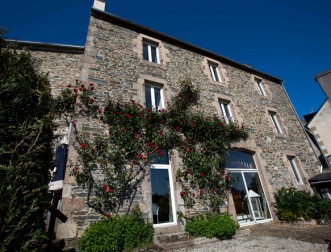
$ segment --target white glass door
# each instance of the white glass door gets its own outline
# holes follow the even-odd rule
[[[162,158],[156,159],[150,167],[151,195],[152,200],[151,205],[154,225],[165,225],[173,223],[176,223],[176,213],[174,201],[173,184],[169,162],[168,155],[166,151],[162,151],[166,154]]]

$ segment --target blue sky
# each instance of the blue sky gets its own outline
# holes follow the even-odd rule
[[[313,111],[317,111],[325,99],[325,95],[315,80],[314,76],[331,68],[331,0],[253,0],[249,1],[239,0],[226,1],[222,0],[215,0],[193,1],[183,0],[179,1],[167,0],[120,1],[107,0],[106,11],[139,24],[143,25],[232,59],[241,63],[252,65],[254,68],[284,80],[286,89],[300,117]],[[90,8],[94,0],[59,0],[53,1],[29,0],[0,0],[0,25],[10,30],[6,37],[13,39],[79,45],[84,45],[89,19]]]

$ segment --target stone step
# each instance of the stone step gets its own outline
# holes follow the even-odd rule
[[[162,234],[156,235],[156,239],[157,239],[162,243],[168,243],[180,241],[184,241],[189,239],[189,237],[188,233],[184,232],[180,232],[176,233]]]
[[[188,239],[188,240],[173,242],[166,243],[162,244],[165,251],[171,251],[176,249],[185,248],[189,248],[194,246],[194,242],[193,239]]]

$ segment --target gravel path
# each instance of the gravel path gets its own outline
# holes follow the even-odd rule
[[[286,252],[327,252],[328,248],[327,244],[321,244],[305,242],[292,239],[277,238],[273,237],[263,236],[241,236],[243,237],[238,237],[232,240],[227,240],[214,242],[197,246],[190,248],[175,250],[177,252],[229,252],[273,252],[277,251]]]

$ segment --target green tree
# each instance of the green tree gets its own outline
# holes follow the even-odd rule
[[[1,197],[0,212],[0,251],[38,251],[45,242],[44,214],[48,203],[47,196],[48,170],[51,166],[52,158],[52,150],[53,130],[52,115],[51,111],[53,103],[50,91],[50,86],[46,76],[37,72],[34,68],[33,61],[29,53],[24,51],[20,52],[14,49],[2,48],[0,52],[0,167],[0,193]]]
[[[198,112],[197,107],[199,100],[200,92],[190,81],[184,81],[179,92],[172,100],[167,111],[147,108],[133,100],[129,103],[111,100],[102,108],[91,110],[91,102],[95,102],[93,91],[95,85],[91,84],[87,87],[77,82],[73,87],[69,86],[58,99],[62,109],[75,107],[76,116],[81,112],[85,115],[93,115],[99,118],[108,129],[109,134],[105,136],[91,137],[80,132],[76,136],[79,143],[77,150],[79,155],[79,161],[72,165],[72,172],[75,176],[77,181],[89,190],[88,204],[99,212],[106,215],[111,212],[116,213],[123,207],[127,207],[128,213],[133,200],[142,181],[149,173],[149,168],[151,164],[165,155],[165,151],[176,149],[182,159],[183,165],[177,169],[177,180],[184,190],[180,194],[188,208],[197,203],[207,206],[214,211],[218,211],[219,207],[228,196],[230,185],[230,178],[224,170],[224,156],[225,152],[232,142],[243,140],[247,138],[247,133],[243,126],[233,123],[227,124],[217,116],[206,117],[202,112]],[[101,179],[97,179],[93,173],[97,167],[103,175]],[[73,95],[77,99],[72,99]]]

